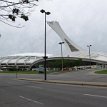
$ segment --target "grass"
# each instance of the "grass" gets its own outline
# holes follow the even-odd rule
[[[107,74],[107,70],[103,70],[99,71],[97,71],[94,73],[101,74]]]
[[[21,74],[37,74],[39,72],[35,71],[0,71],[0,73],[3,73],[12,74],[16,73]]]
[[[4,73],[7,74],[17,74],[15,73],[22,74],[45,74],[43,73],[44,72],[40,73],[37,71],[0,71],[0,74]],[[47,71],[47,74],[54,73],[55,72],[59,72],[57,71]]]

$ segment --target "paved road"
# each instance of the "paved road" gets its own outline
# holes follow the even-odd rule
[[[39,83],[31,82],[27,81],[23,81],[14,79],[6,78],[0,78],[0,107],[107,107],[107,88],[91,87],[74,86],[66,85],[55,84]]]
[[[64,73],[54,74],[48,74],[47,77],[48,80],[58,80],[73,81],[78,81],[93,82],[107,82],[107,75],[95,74],[93,69],[92,71],[89,70],[84,70],[82,71],[76,71]],[[21,74],[18,74],[18,78],[27,78],[40,79],[44,79],[44,74],[36,74],[34,75],[35,74],[31,75],[26,74],[28,75],[23,74],[19,75]],[[0,74],[0,78],[16,78],[16,75],[14,74],[9,74],[11,75],[7,74]]]

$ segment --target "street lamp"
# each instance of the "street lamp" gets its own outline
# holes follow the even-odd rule
[[[90,65],[90,69],[91,67],[91,49],[90,49],[92,45],[87,45],[87,46],[89,49],[89,53]]]
[[[62,44],[64,44],[64,42],[59,42],[59,43],[61,46],[61,52],[62,62],[61,60],[62,64],[62,72],[63,70],[63,53],[62,48]]]
[[[41,13],[45,13],[45,36],[44,49],[44,80],[48,79],[47,78],[46,71],[46,58],[47,60],[46,51],[46,15],[50,15],[51,13],[50,12],[46,12],[46,11],[42,9],[43,10],[40,10]]]

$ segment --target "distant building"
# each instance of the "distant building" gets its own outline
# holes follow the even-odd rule
[[[107,55],[99,53],[91,53],[91,57],[89,59],[89,55],[88,52],[85,51],[78,46],[72,41],[69,38],[62,29],[58,22],[56,21],[51,21],[53,22],[48,22],[48,24],[60,37],[64,43],[64,45],[66,45],[68,52],[69,56],[68,57],[64,57],[64,59],[68,59],[73,60],[81,59],[84,63],[84,67],[86,63],[86,67],[88,65],[90,65],[90,61],[92,65],[96,65],[98,67],[103,68],[107,68]],[[2,57],[0,57],[0,69],[3,70],[12,70],[16,69],[20,70],[24,70],[35,69],[32,67],[36,67],[35,65],[38,63],[45,61],[44,60],[43,58],[44,54],[38,53],[26,53],[22,54],[18,54]],[[56,57],[49,54],[47,54],[48,57],[47,61],[52,60],[62,59],[60,58],[62,57],[57,57],[56,55]],[[80,66],[79,68],[81,68]]]

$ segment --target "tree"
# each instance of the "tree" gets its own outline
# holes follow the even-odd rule
[[[36,5],[37,7],[37,4],[38,0],[0,0],[0,21],[11,26],[14,26],[15,23],[13,22],[16,22],[16,18],[18,20],[20,18],[24,20],[24,21],[28,21],[29,19],[29,15],[31,14],[32,10]],[[18,22],[15,26],[17,27],[21,27]]]

